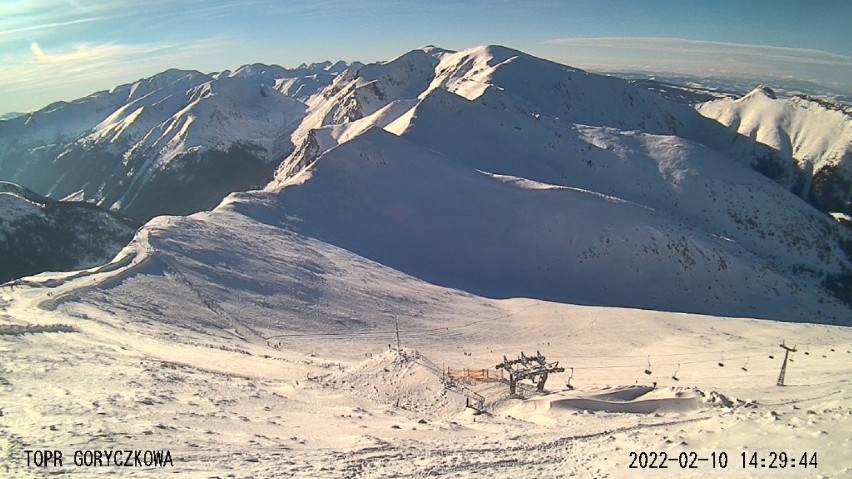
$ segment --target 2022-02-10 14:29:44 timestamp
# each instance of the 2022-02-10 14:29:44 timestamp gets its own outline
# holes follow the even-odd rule
[[[783,452],[770,451],[765,453],[755,452],[741,452],[742,464],[743,468],[751,468],[784,469],[789,468],[816,469],[818,465],[817,452]]]
[[[787,452],[783,451],[751,452],[744,451],[739,454],[740,461],[729,461],[729,453],[716,451],[706,454],[702,454],[695,452],[681,452],[677,454],[672,454],[665,452],[639,452],[631,451],[629,455],[629,469],[697,469],[701,468],[716,469],[725,469],[739,466],[744,469],[816,469],[818,465],[817,452]]]

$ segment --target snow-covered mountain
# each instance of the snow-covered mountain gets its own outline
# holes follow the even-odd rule
[[[189,476],[320,477],[620,477],[641,460],[629,452],[658,451],[670,457],[711,450],[721,469],[740,470],[738,463],[768,450],[783,451],[795,440],[797,470],[829,477],[848,477],[852,328],[802,322],[851,324],[852,232],[755,169],[752,162],[776,151],[696,112],[614,78],[602,77],[500,47],[480,47],[456,53],[429,47],[342,74],[304,100],[304,118],[288,138],[295,147],[263,190],[232,193],[213,209],[186,216],[159,216],[149,220],[110,262],[80,272],[43,274],[0,289],[0,423],[9,438],[0,455],[8,475],[24,478],[34,470],[20,454],[33,444],[65,444],[68,450],[146,451],[160,444],[175,457],[167,471]],[[514,396],[493,365],[523,353],[566,369],[551,375],[543,392],[525,378]],[[228,71],[207,85],[220,95],[244,95]],[[158,475],[158,468],[114,467],[118,476]],[[39,213],[27,202],[0,208],[15,217]],[[65,467],[39,467],[47,472],[75,473],[67,454]],[[190,125],[190,139],[205,135]]]
[[[25,114],[24,113],[16,112],[11,112],[4,114],[0,115],[0,120],[10,120],[21,116]]]
[[[763,158],[753,164],[757,169],[807,200],[822,211],[852,214],[852,109],[829,102],[804,96],[779,99],[769,87],[759,87],[740,99],[721,99],[698,105],[699,112],[724,124],[732,130],[773,148],[778,154]]]
[[[297,152],[282,163],[277,176],[295,173],[308,164],[317,154],[374,126],[383,127],[411,109],[421,97],[436,89],[443,89],[469,100],[478,100],[494,111],[512,110],[524,116],[550,119],[562,122],[680,136],[710,146],[747,163],[771,154],[772,149],[726,130],[715,121],[708,121],[688,106],[669,102],[657,95],[635,88],[618,78],[593,74],[531,56],[508,48],[496,46],[482,47],[456,53],[429,46],[403,55],[389,62],[368,66],[337,77],[334,83],[309,100],[307,117],[292,136]]]
[[[170,70],[135,83],[121,86],[69,103],[60,102],[33,113],[0,122],[0,179],[16,182],[51,198],[69,198],[92,202],[135,218],[146,220],[158,214],[187,214],[214,206],[229,192],[261,186],[271,179],[278,162],[293,149],[288,137],[301,120],[306,108],[302,101],[329,83],[347,64],[327,63],[291,69],[257,64],[210,75],[192,71]]]
[[[109,261],[131,240],[138,225],[125,218],[88,203],[50,200],[12,183],[0,181],[0,282],[46,271],[64,271],[97,266]]]
[[[654,77],[648,78],[631,78],[623,77],[632,85],[638,88],[646,90],[662,96],[672,102],[690,105],[695,105],[709,101],[724,98],[736,99],[743,95],[731,92],[705,87],[695,84],[678,84],[656,79]]]
[[[345,263],[356,261],[378,278],[392,270],[402,284],[415,279],[486,297],[530,297],[562,302],[844,324],[849,321],[852,236],[848,230],[749,166],[753,158],[772,150],[706,118],[688,106],[674,104],[616,78],[594,75],[502,47],[480,47],[456,53],[430,47],[344,74],[308,100],[305,120],[291,135],[297,149],[281,163],[276,179],[262,191],[233,194],[211,213],[151,222],[116,261],[125,266],[108,299],[128,309],[141,294],[162,304],[181,304],[187,327],[200,320],[246,337],[257,331],[314,328],[333,330],[340,321],[370,322],[370,297],[385,294],[352,282]],[[200,302],[195,311],[186,305],[187,290]],[[416,293],[400,300],[416,309]]]

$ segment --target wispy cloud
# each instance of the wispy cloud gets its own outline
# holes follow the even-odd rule
[[[115,24],[127,18],[145,18],[154,22],[167,18],[176,18],[196,17],[213,14],[224,15],[239,8],[244,7],[246,3],[258,0],[246,0],[246,2],[230,2],[215,5],[205,0],[122,0],[86,1],[85,3],[74,0],[4,0],[0,5],[0,41],[20,40],[22,35],[29,37],[53,36],[61,33],[69,27],[88,23],[99,22],[103,25],[111,23]]]
[[[699,55],[758,58],[766,61],[793,62],[801,64],[810,64],[852,67],[852,57],[811,49],[705,41],[674,38],[644,37],[602,37],[600,38],[566,38],[546,40],[544,44],[564,46],[612,48],[626,50],[639,50],[651,52]]]
[[[363,0],[355,3],[349,0],[326,0],[322,2],[308,1],[277,2],[268,6],[268,12],[273,15],[286,16],[292,15],[310,17],[351,16],[356,13],[373,12],[378,12],[386,13],[394,7],[400,7],[401,2],[389,0]],[[417,5],[406,5],[405,8],[417,7]]]
[[[242,7],[267,5],[268,0],[247,0],[243,2],[213,2],[202,0],[0,0],[0,106],[11,109],[35,108],[59,99],[71,99],[175,67],[184,68],[209,69],[226,53],[233,56],[237,40],[229,18]]]
[[[73,20],[49,22],[31,25],[21,26],[14,28],[10,28],[0,31],[0,37],[16,34],[34,32],[39,31],[50,30],[66,26],[76,25],[90,22],[96,20],[95,18],[82,18]]]
[[[60,67],[91,64],[95,66],[100,66],[105,63],[124,59],[132,55],[145,54],[168,48],[166,46],[153,47],[142,45],[135,46],[106,44],[97,45],[93,44],[76,44],[69,50],[51,53],[45,52],[37,42],[31,42],[30,47],[33,57],[38,64]]]
[[[0,5],[0,40],[16,39],[21,33],[29,35],[41,32],[50,32],[65,27],[97,21],[103,15],[100,11],[83,6],[75,2],[56,0],[28,1],[22,0],[9,0]]]
[[[63,50],[47,50],[34,41],[30,46],[29,56],[25,58],[0,58],[4,65],[0,72],[0,90],[3,94],[42,98],[37,104],[44,105],[54,100],[60,85],[64,91],[73,91],[72,95],[80,96],[134,80],[146,74],[153,74],[174,66],[185,66],[201,53],[221,48],[230,41],[224,36],[191,43],[117,44],[96,44],[82,43]]]
[[[550,57],[585,68],[608,70],[635,70],[683,73],[717,76],[730,76],[770,78],[794,78],[841,86],[845,91],[852,91],[852,57],[811,49],[694,40],[675,38],[641,37],[601,37],[597,38],[563,38],[547,40],[539,45]]]

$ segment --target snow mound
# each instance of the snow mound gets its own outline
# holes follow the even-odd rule
[[[546,424],[550,423],[561,414],[575,414],[579,412],[654,415],[682,414],[714,408],[736,409],[758,407],[756,402],[739,399],[714,391],[706,392],[694,387],[676,387],[660,388],[644,385],[631,385],[627,386],[609,386],[597,389],[566,391],[522,401],[502,412],[509,416],[533,422]]]
[[[345,390],[379,403],[415,412],[435,414],[450,414],[463,411],[465,407],[464,397],[445,388],[439,369],[416,350],[404,349],[398,351],[391,349],[383,353],[369,358],[360,363],[351,370],[338,373],[322,379],[325,385]]]
[[[663,413],[681,413],[701,409],[703,405],[703,395],[698,390],[679,387],[665,388],[639,385],[637,386],[622,386],[602,389],[597,391],[585,391],[565,392],[527,401],[517,406],[513,414],[535,411],[549,411],[558,412],[566,410],[580,410],[601,412],[646,414]]]
[[[697,391],[701,396],[705,404],[712,406],[729,408],[740,407],[748,407],[750,408],[758,406],[756,402],[752,400],[745,400],[723,394],[716,391],[710,391],[709,393],[705,393],[702,391]]]

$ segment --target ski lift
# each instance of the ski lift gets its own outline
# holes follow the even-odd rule
[[[748,371],[747,367],[750,360],[750,359],[748,356],[747,359],[745,363],[741,368],[743,371],[748,372]]]
[[[772,350],[770,350],[768,357],[770,359],[774,359],[774,355],[772,354]]]
[[[680,381],[679,380],[678,376],[677,376],[680,369],[680,363],[677,364],[677,368],[676,370],[671,377],[672,377],[673,380],[678,381]]]
[[[787,349],[789,348],[785,346],[785,341],[782,341],[781,346],[783,348]],[[791,355],[788,360],[790,362],[794,362],[794,361]],[[795,345],[792,349],[795,350],[797,349]],[[787,355],[785,353],[785,360],[787,359]]]
[[[650,356],[648,356],[647,361],[647,367],[644,372],[647,375],[651,375],[652,373],[651,369]]]
[[[570,376],[567,381],[566,386],[569,390],[574,390],[574,386],[571,383],[571,381],[574,376],[574,368],[570,368],[571,371]]]
[[[721,358],[718,364],[719,367],[723,367],[725,366],[724,361],[724,352],[723,350],[720,354],[720,358]]]
[[[810,354],[809,351],[809,347],[810,346],[806,347],[806,349],[804,353],[805,355],[809,355]]]

